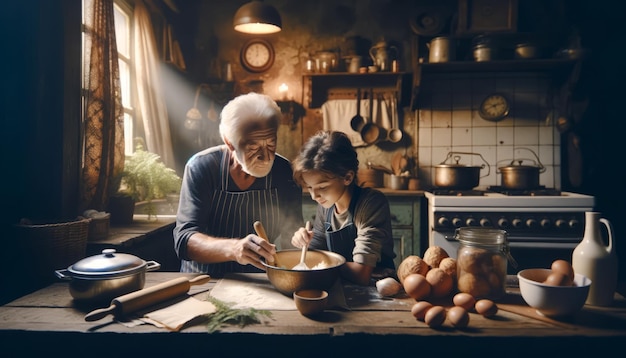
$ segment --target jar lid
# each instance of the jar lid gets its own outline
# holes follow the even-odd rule
[[[462,243],[469,244],[492,245],[507,245],[507,232],[503,230],[486,228],[461,227],[456,230],[455,238]]]
[[[146,265],[145,261],[131,254],[117,253],[115,249],[104,249],[100,255],[96,255],[85,258],[77,262],[68,268],[68,271],[75,277],[90,279],[96,279],[120,277],[131,275],[143,269]]]

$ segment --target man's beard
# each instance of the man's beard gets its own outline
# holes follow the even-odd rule
[[[274,158],[265,165],[260,168],[256,166],[251,168],[242,157],[242,153],[238,151],[235,151],[235,157],[241,166],[243,171],[249,175],[259,178],[267,176],[271,170],[273,164]]]

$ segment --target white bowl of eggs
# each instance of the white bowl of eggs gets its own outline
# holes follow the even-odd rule
[[[522,270],[517,274],[521,296],[528,305],[536,309],[537,313],[544,316],[553,317],[569,316],[577,312],[584,306],[589,290],[591,283],[590,279],[581,274],[575,273],[568,262],[564,260],[556,260],[550,269],[536,268]]]

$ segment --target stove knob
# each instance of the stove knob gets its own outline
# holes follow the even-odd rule
[[[452,225],[457,228],[461,227],[463,223],[463,222],[460,218],[456,217],[452,219]]]
[[[483,227],[491,227],[492,225],[491,220],[490,220],[487,218],[482,218],[480,221],[480,225]]]
[[[546,229],[551,227],[551,221],[549,219],[545,218],[541,220],[540,224],[542,228]]]
[[[450,224],[450,222],[448,218],[444,216],[441,216],[438,220],[438,225],[441,227],[448,227]]]
[[[569,221],[569,227],[572,229],[576,229],[580,226],[580,222],[578,220],[574,219],[573,219]]]
[[[557,219],[555,223],[555,226],[560,229],[562,229],[567,228],[567,224],[566,220],[562,219]]]
[[[471,218],[471,217],[466,220],[466,225],[471,227],[474,226],[478,226],[478,223],[475,218]]]
[[[512,222],[512,226],[515,228],[521,228],[523,224],[522,220],[518,218],[514,218]]]
[[[500,218],[498,221],[498,226],[501,228],[505,229],[509,227],[510,223],[509,223],[508,219],[504,218]]]
[[[536,220],[534,219],[527,219],[526,222],[526,226],[531,229],[533,229],[537,228],[538,224]]]

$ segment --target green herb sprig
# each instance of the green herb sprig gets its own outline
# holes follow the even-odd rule
[[[212,296],[208,296],[207,300],[214,304],[217,311],[207,316],[208,320],[207,329],[209,333],[217,332],[227,324],[236,324],[242,327],[251,324],[260,323],[259,315],[271,317],[271,312],[267,310],[259,310],[254,308],[238,309],[233,308],[228,304]]]

